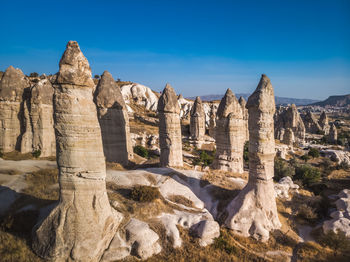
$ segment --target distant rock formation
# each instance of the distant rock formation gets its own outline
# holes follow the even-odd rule
[[[120,90],[109,71],[105,71],[102,76],[97,85],[95,93],[95,102],[97,106],[98,119],[100,124],[101,129],[104,153],[107,161],[120,163],[127,166],[129,160],[133,158],[133,152],[130,135],[129,120],[126,105]]]
[[[338,135],[336,126],[332,123],[330,127],[329,134],[328,133],[329,142],[334,143],[336,143],[338,139]]]
[[[70,41],[60,61],[60,68],[55,89],[54,106],[55,126],[57,146],[57,162],[59,170],[60,199],[58,204],[45,219],[41,221],[34,231],[33,250],[41,257],[58,261],[99,261],[113,238],[120,223],[122,215],[111,208],[107,195],[105,179],[106,169],[103,151],[101,133],[97,117],[96,107],[93,101],[93,92],[94,86],[88,61],[81,52],[77,42]]]
[[[190,133],[191,139],[195,140],[200,146],[205,134],[205,115],[202,102],[200,98],[198,97],[197,97],[191,110],[190,127]]]
[[[292,147],[294,145],[295,139],[293,131],[291,128],[286,128],[285,130],[284,128],[283,140],[280,142],[284,142],[283,143]]]
[[[331,96],[326,99],[326,100],[319,102],[317,102],[310,105],[325,107],[349,107],[350,105],[350,94],[346,94],[348,95]]]
[[[249,115],[248,114],[248,110],[246,108],[246,101],[242,96],[239,98],[239,102],[242,108],[243,115],[243,119],[245,124],[245,129],[246,133],[245,137],[245,141],[249,141],[249,134],[248,123],[248,119]]]
[[[216,121],[216,109],[213,104],[212,104],[210,108],[211,108],[209,118],[209,123],[208,130],[209,136],[213,137],[214,139],[215,137]]]
[[[322,129],[319,124],[316,118],[312,112],[311,111],[307,111],[305,115],[304,113],[302,116],[303,121],[305,126],[306,132],[314,134],[317,134],[322,132]]]
[[[179,115],[180,109],[176,94],[174,90],[170,85],[171,84],[166,84],[161,96],[158,101],[159,125],[159,140],[161,152],[160,157],[160,162],[161,166],[168,166],[170,167],[183,166],[182,145],[182,141],[180,119]]]
[[[15,69],[13,66],[8,67],[3,76],[0,83],[0,149],[3,152],[9,152],[21,149],[21,140],[24,126],[23,119],[24,110],[23,107],[23,99],[25,98],[27,90],[30,88],[30,82],[20,69]]]
[[[247,184],[232,202],[228,205],[227,210],[229,214],[225,222],[228,227],[238,233],[246,237],[251,236],[259,240],[266,241],[269,237],[269,231],[280,228],[281,224],[278,217],[273,180],[274,172],[275,140],[274,142],[274,122],[273,118],[275,110],[274,92],[269,78],[263,74],[256,90],[248,99],[247,106],[249,113],[249,131],[250,135],[249,146],[249,179]]]
[[[239,173],[243,173],[243,152],[245,139],[246,135],[245,126],[242,109],[237,99],[229,88],[221,101],[217,113],[216,128],[215,132],[216,140],[216,152],[215,159],[213,163],[213,168]]]
[[[279,140],[284,143],[284,141],[290,141],[286,144],[291,144],[291,134],[289,133],[289,137],[285,138],[284,136],[286,132],[285,129],[291,129],[294,139],[295,143],[300,144],[304,144],[305,140],[305,127],[302,119],[295,105],[293,104],[285,108],[280,107],[275,114],[275,128],[274,126],[275,132],[275,138]]]
[[[158,98],[157,96],[150,88],[140,84],[134,83],[130,84],[124,85],[121,88],[121,92],[126,103],[130,104],[134,103],[138,105],[144,106],[147,110],[155,111],[157,110],[157,106]]]
[[[328,135],[330,127],[329,125],[329,121],[327,116],[324,110],[321,114],[318,122],[322,130],[325,135]]]

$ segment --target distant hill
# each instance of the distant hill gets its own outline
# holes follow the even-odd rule
[[[305,99],[289,98],[283,97],[279,97],[277,96],[275,97],[276,105],[281,105],[294,104],[298,106],[304,105],[308,105],[308,104],[317,102],[320,100]],[[203,95],[205,96],[200,96],[203,101],[207,101],[220,100],[222,99],[223,95]],[[240,94],[235,94],[238,99],[241,95],[246,101],[250,95],[251,94],[244,93]],[[190,99],[194,100],[196,98],[194,97],[188,97],[188,99]]]
[[[326,99],[326,100],[310,104],[312,105],[319,106],[324,106],[322,107],[328,106],[341,107],[345,107],[350,106],[350,94],[346,94],[348,95],[331,96]]]

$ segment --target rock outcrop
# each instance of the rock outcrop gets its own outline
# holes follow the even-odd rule
[[[121,92],[126,103],[130,104],[134,103],[138,105],[144,106],[147,110],[156,111],[157,107],[158,98],[157,96],[150,88],[140,84],[134,83],[130,84],[124,85],[121,88]]]
[[[290,128],[286,128],[285,130],[284,128],[283,139],[281,142],[292,147],[293,147],[295,140],[294,133],[292,129]]]
[[[43,157],[54,156],[56,151],[56,144],[53,117],[53,98],[54,90],[50,81],[46,78],[42,78],[33,86],[30,92],[30,96],[24,103],[24,107],[25,131],[22,137],[21,152],[25,153],[37,151],[41,152],[40,156]]]
[[[200,144],[204,137],[205,133],[205,116],[202,102],[200,98],[201,97],[197,97],[191,110],[190,127],[190,133],[191,139],[195,140],[196,142]]]
[[[306,132],[313,134],[317,134],[323,131],[319,124],[315,116],[311,111],[307,111],[305,115],[304,113],[302,116],[303,121],[305,126]]]
[[[216,129],[215,133],[216,139],[216,152],[215,159],[213,163],[213,168],[221,170],[239,173],[243,173],[243,153],[246,134],[245,133],[245,126],[242,109],[237,99],[230,89],[228,89],[221,101],[217,112]]]
[[[105,182],[106,170],[101,134],[97,116],[96,107],[93,101],[93,92],[94,86],[88,61],[81,52],[78,43],[74,41],[70,41],[60,61],[60,67],[55,88],[54,105],[54,114],[57,148],[57,162],[59,170],[60,200],[48,216],[38,223],[34,231],[33,250],[41,257],[59,261],[100,261],[101,257],[113,238],[120,223],[122,215],[111,208],[107,195]]]
[[[21,140],[24,127],[23,118],[24,110],[23,105],[23,101],[30,86],[30,82],[20,69],[15,69],[13,66],[8,67],[3,76],[0,83],[0,149],[3,152],[9,152],[21,149]]]
[[[183,166],[182,145],[182,141],[180,119],[179,115],[180,109],[176,94],[174,90],[170,85],[171,84],[166,84],[161,96],[158,101],[159,125],[159,140],[161,153],[160,158],[160,162],[161,166],[168,166],[170,167]]]
[[[288,132],[292,131],[295,143],[300,144],[304,144],[305,140],[305,127],[302,119],[298,111],[296,106],[293,104],[286,108],[280,107],[275,114],[275,138],[282,142],[287,141],[291,139],[283,137],[287,129],[292,129]]]
[[[329,142],[334,143],[336,143],[338,139],[337,129],[335,125],[332,123],[329,130],[328,138]]]
[[[246,106],[249,113],[249,132],[250,136],[249,145],[249,179],[247,184],[232,202],[227,206],[228,216],[225,223],[231,229],[244,236],[251,236],[259,240],[266,241],[269,237],[269,231],[280,228],[281,224],[279,220],[276,206],[274,186],[273,182],[274,170],[275,143],[274,138],[274,124],[273,117],[275,110],[274,92],[269,78],[263,74],[256,90],[249,98]]]
[[[215,137],[216,121],[216,107],[215,109],[214,105],[211,105],[210,109],[211,108],[209,116],[209,124],[208,128],[209,136],[213,137],[214,139]]]
[[[97,85],[95,93],[95,102],[97,107],[98,119],[100,124],[102,136],[104,154],[107,161],[120,163],[127,166],[129,160],[133,158],[133,151],[131,141],[129,123],[129,119],[126,105],[120,90],[109,71],[105,71],[102,76]]]
[[[321,114],[318,122],[322,130],[325,135],[328,135],[330,127],[329,124],[328,118],[324,110]]]
[[[248,123],[248,119],[249,115],[248,114],[248,110],[246,108],[246,101],[242,96],[239,98],[239,102],[242,108],[244,124],[245,126],[245,141],[249,141],[249,134]]]

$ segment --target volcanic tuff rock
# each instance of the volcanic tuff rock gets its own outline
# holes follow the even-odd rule
[[[329,132],[330,127],[328,122],[328,118],[324,110],[321,114],[318,122],[325,135],[327,135]]]
[[[53,98],[54,90],[49,80],[45,78],[42,78],[33,86],[30,92],[30,97],[24,103],[25,132],[22,137],[21,152],[24,153],[40,150],[40,156],[43,157],[51,156],[55,155],[56,149],[56,144],[53,120]]]
[[[10,65],[5,72],[0,82],[0,149],[4,152],[10,152],[16,150],[20,150],[21,144],[21,136],[23,132],[23,99],[26,95],[26,90],[28,90],[30,86],[30,82],[20,69],[16,69],[11,66]]]
[[[190,130],[191,138],[195,140],[200,141],[202,140],[205,134],[205,116],[202,102],[200,98],[201,97],[197,97],[191,110],[190,126]]]
[[[145,107],[148,110],[156,111],[157,107],[158,98],[156,94],[149,88],[143,85],[135,83],[131,84],[121,86],[121,92],[126,103],[131,104],[132,102]]]
[[[209,123],[209,128],[208,126],[209,132],[209,136],[211,136],[211,137],[215,138],[216,121],[216,108],[215,110],[213,103],[210,108]]]
[[[263,74],[256,90],[249,98],[247,104],[249,115],[249,132],[250,136],[249,145],[249,179],[247,184],[232,202],[228,205],[227,210],[229,214],[225,223],[231,229],[244,236],[252,236],[257,239],[265,241],[269,238],[269,231],[280,228],[281,224],[279,220],[276,206],[274,186],[272,179],[274,175],[274,158],[275,154],[274,125],[273,117],[275,110],[274,92],[269,78]]]
[[[322,129],[319,124],[316,118],[312,112],[310,111],[306,112],[308,113],[302,115],[302,118],[305,126],[306,132],[311,133],[319,133],[323,130]]]
[[[128,164],[128,161],[133,158],[133,153],[130,134],[129,121],[126,105],[120,90],[109,71],[105,71],[102,76],[97,85],[95,93],[95,101],[97,108],[98,117],[101,129],[104,153],[107,161],[120,163],[124,165]]]
[[[287,145],[292,146],[293,146],[293,145],[295,141],[295,137],[293,132],[291,128],[287,128],[284,130],[283,139],[284,140],[280,141]]]
[[[249,115],[248,114],[248,110],[246,108],[246,101],[242,96],[239,98],[239,102],[242,108],[244,124],[245,124],[245,130],[246,132],[245,141],[249,141],[249,134],[248,123],[248,119]]]
[[[33,248],[36,253],[42,257],[60,261],[70,260],[75,261],[99,261],[104,251],[109,245],[115,234],[121,220],[121,215],[111,208],[107,195],[105,179],[106,173],[105,159],[103,153],[101,133],[98,122],[96,109],[92,95],[94,86],[88,61],[81,52],[77,42],[70,40],[60,62],[60,69],[57,79],[57,86],[55,90],[54,104],[55,126],[57,146],[57,162],[59,170],[60,199],[57,205],[46,218],[39,223],[34,231]]]
[[[329,141],[332,143],[336,143],[338,138],[337,134],[337,130],[336,126],[332,123],[330,127],[329,134],[328,133]]]
[[[162,166],[168,166],[172,167],[179,166],[183,166],[182,147],[182,141],[180,119],[179,115],[180,109],[174,89],[169,85],[171,84],[166,84],[161,96],[158,101],[159,123],[159,140],[161,152],[160,158],[160,162]]]
[[[216,146],[217,146],[215,158],[213,165],[214,168],[222,170],[235,172],[239,173],[243,173],[243,151],[246,134],[245,129],[245,124],[243,118],[243,114],[241,106],[235,96],[229,88],[221,101],[217,113],[216,128],[215,132],[216,140]]]

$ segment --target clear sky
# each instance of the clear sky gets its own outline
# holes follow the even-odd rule
[[[68,40],[76,40],[89,61],[94,74],[102,74],[104,70],[110,71],[115,79],[128,80],[144,84],[159,92],[164,87],[166,82],[170,82],[177,92],[187,96],[214,94],[223,94],[228,87],[236,93],[248,93],[254,90],[262,72],[269,76],[275,89],[275,95],[289,97],[323,99],[330,95],[350,93],[350,0],[328,0],[248,0],[244,1],[168,0],[81,1],[71,0],[29,1],[1,0],[0,70],[4,70],[10,65],[21,68],[24,73],[36,72],[49,74],[57,72],[59,60]]]

